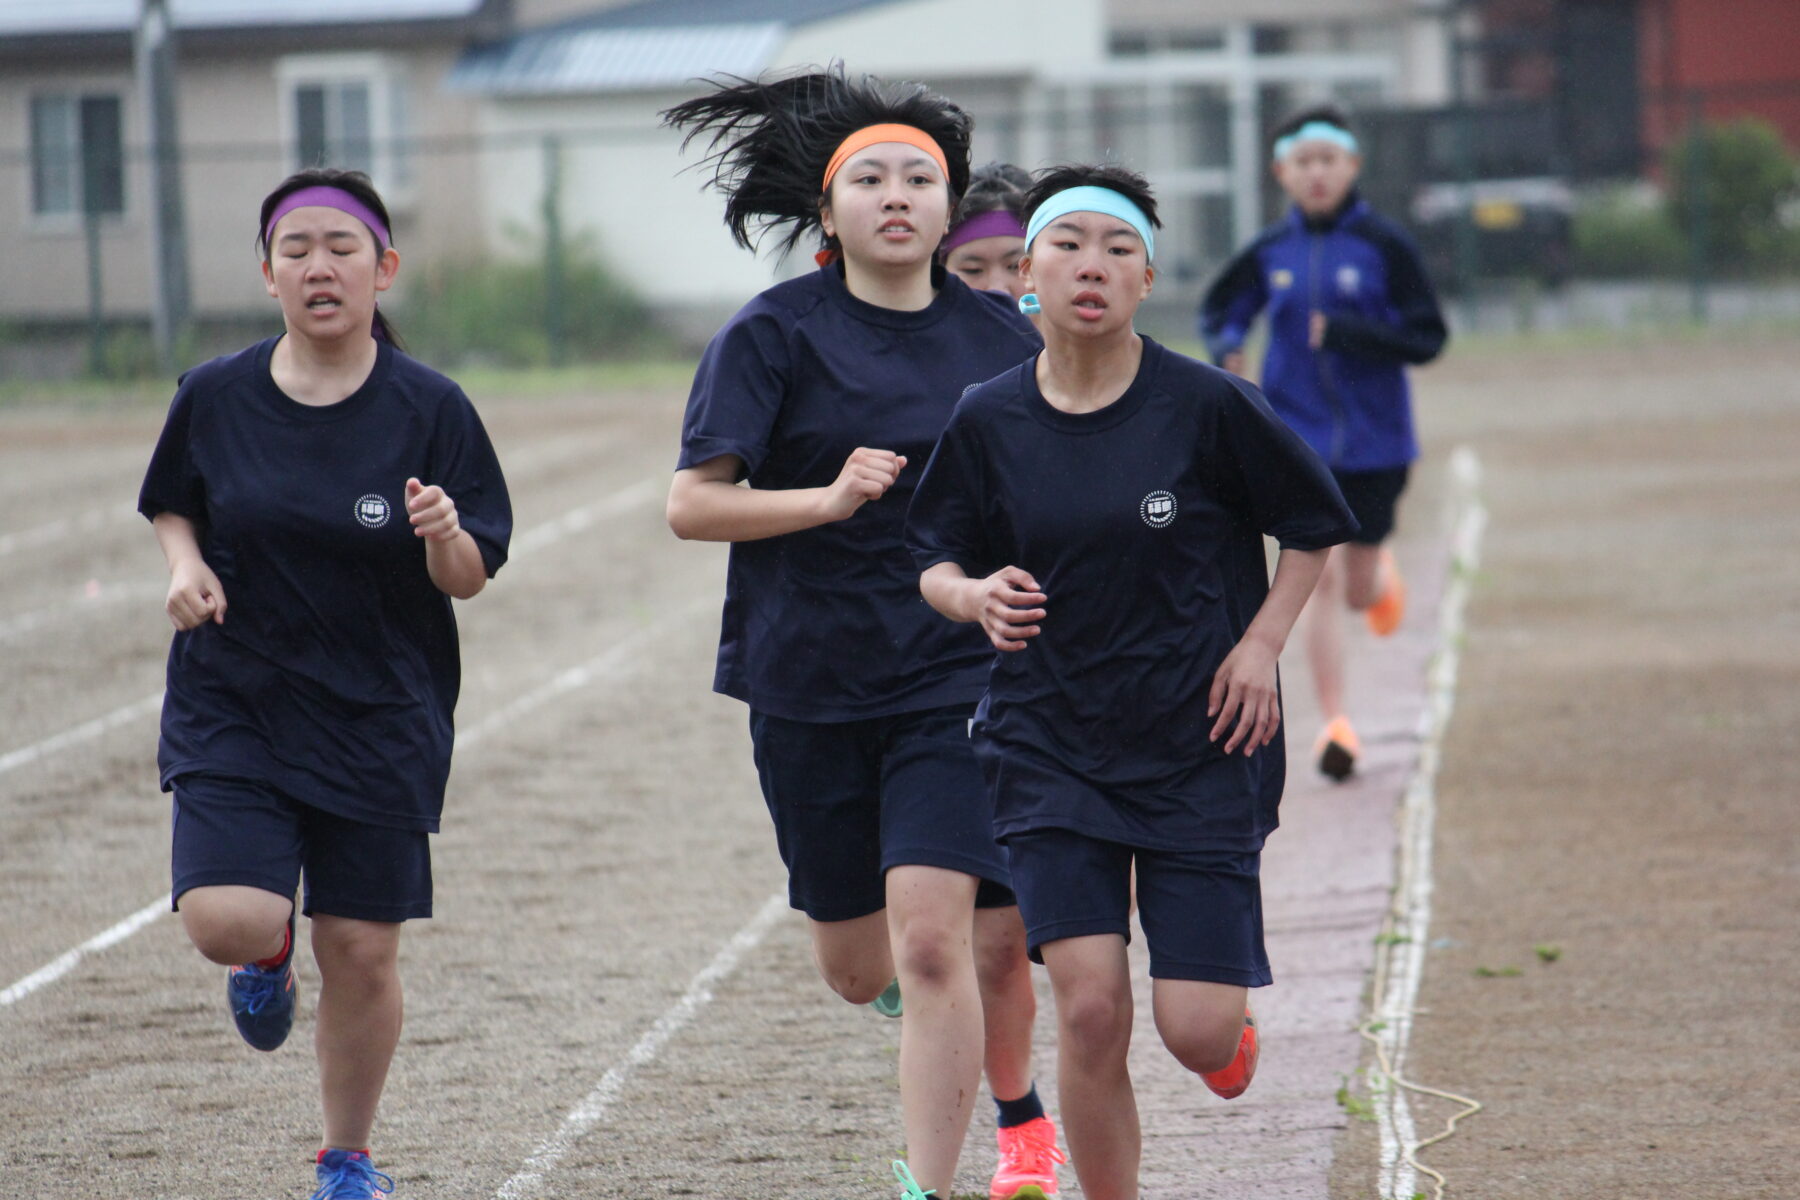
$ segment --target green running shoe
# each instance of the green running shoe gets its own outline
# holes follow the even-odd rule
[[[903,1007],[900,985],[896,977],[875,1000],[869,1002],[869,1006],[884,1017],[897,1018],[902,1017]]]

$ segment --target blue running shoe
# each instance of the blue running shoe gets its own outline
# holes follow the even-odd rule
[[[903,1013],[903,1005],[900,984],[897,978],[890,983],[876,999],[870,1002],[869,1006],[884,1017],[899,1018]]]
[[[293,1025],[296,1006],[296,981],[292,963],[294,951],[295,915],[289,914],[287,951],[278,967],[264,967],[253,963],[230,967],[228,975],[228,996],[233,1017],[239,1033],[250,1046],[261,1051],[273,1051],[285,1041]]]
[[[367,1150],[354,1151],[332,1148],[319,1151],[316,1170],[320,1185],[309,1200],[385,1200],[394,1190],[394,1181],[387,1175],[375,1170]]]

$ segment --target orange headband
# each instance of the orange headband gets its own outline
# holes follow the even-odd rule
[[[912,145],[927,153],[939,166],[948,182],[947,156],[935,140],[918,128],[907,125],[890,123],[868,126],[853,133],[840,144],[827,165],[822,182],[822,190],[828,190],[832,178],[854,154],[873,145],[892,142]]]

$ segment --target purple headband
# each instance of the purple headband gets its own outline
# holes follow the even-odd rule
[[[1004,209],[977,214],[954,227],[945,238],[940,247],[940,256],[946,256],[956,248],[971,241],[989,237],[1004,236],[1024,238],[1026,229],[1017,219]]]
[[[383,251],[392,243],[388,228],[370,208],[348,191],[334,186],[314,186],[300,189],[283,198],[271,215],[263,231],[264,244],[268,245],[275,227],[281,218],[298,208],[315,206],[333,208],[353,216],[363,222],[377,239],[378,251]]]

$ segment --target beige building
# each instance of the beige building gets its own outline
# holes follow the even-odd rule
[[[1266,220],[1270,199],[1264,147],[1268,128],[1299,104],[1331,98],[1354,107],[1441,102],[1448,89],[1444,20],[1413,0],[604,0],[167,0],[178,47],[177,125],[192,310],[206,320],[268,314],[251,249],[257,205],[270,186],[303,162],[365,167],[394,208],[396,244],[413,265],[541,254],[550,217],[654,306],[696,332],[781,274],[809,264],[773,262],[735,248],[721,224],[721,208],[657,114],[717,74],[749,75],[841,60],[852,70],[925,81],[957,99],[976,116],[975,155],[1034,167],[1057,161],[1116,159],[1146,172],[1164,204],[1159,303],[1188,309],[1203,277]],[[6,0],[0,7],[0,324],[79,328],[97,291],[106,315],[142,320],[151,310],[154,230],[143,101],[134,72],[133,34],[142,0]],[[403,306],[408,272],[393,299]]]
[[[722,198],[702,188],[698,148],[683,156],[678,133],[660,128],[659,111],[700,91],[702,76],[742,76],[842,61],[851,72],[922,81],[955,99],[976,116],[975,161],[1017,157],[1021,142],[1007,119],[1026,110],[1034,93],[1066,71],[1094,69],[1104,58],[1106,36],[1102,0],[732,0],[652,0],[530,32],[471,54],[450,78],[453,90],[481,98],[480,130],[497,155],[483,182],[482,202],[490,243],[538,226],[546,194],[546,163],[555,157],[561,168],[560,208],[565,229],[586,239],[659,310],[687,315],[690,327],[703,328],[785,273],[812,267],[810,259],[786,263],[738,249],[722,224]]]
[[[473,195],[480,163],[467,144],[477,106],[445,91],[443,80],[469,46],[507,33],[505,0],[169,0],[178,46],[176,105],[190,291],[194,312],[203,317],[229,317],[266,308],[253,249],[258,205],[273,184],[304,163],[325,162],[370,170],[393,210],[396,242],[408,253],[436,254],[480,236],[476,212],[435,198]],[[22,324],[78,322],[89,310],[91,284],[97,282],[106,314],[141,318],[150,310],[153,224],[145,106],[132,57],[140,0],[10,0],[0,7],[0,322]],[[88,270],[89,212],[98,256],[97,280]],[[455,152],[422,152],[441,144]]]

